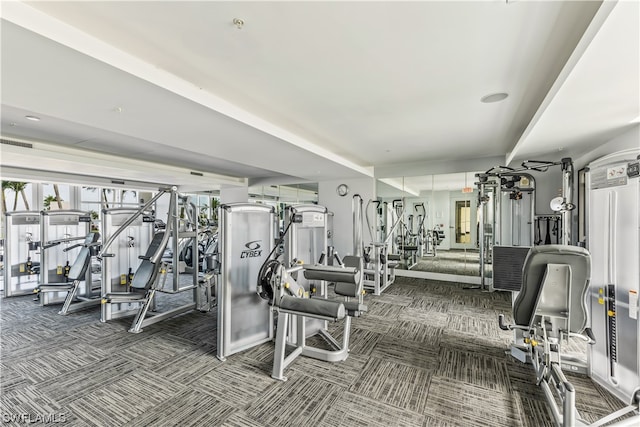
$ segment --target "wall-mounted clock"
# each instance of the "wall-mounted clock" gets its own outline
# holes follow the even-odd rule
[[[343,196],[342,197],[347,195],[349,191],[349,187],[345,184],[341,184],[337,186],[336,191],[339,196]]]

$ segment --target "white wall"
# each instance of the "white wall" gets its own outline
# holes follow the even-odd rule
[[[555,212],[551,210],[550,201],[554,198],[562,195],[562,170],[561,166],[551,166],[547,172],[537,172],[533,171],[529,172],[535,179],[535,215],[543,215],[554,214]],[[551,160],[559,162],[560,158],[556,159]]]
[[[224,204],[243,202],[245,203],[249,201],[248,186],[222,186],[220,192],[220,203]]]
[[[341,257],[348,254],[353,254],[353,228],[352,199],[354,194],[359,194],[364,201],[364,207],[370,199],[376,199],[375,184],[375,179],[371,178],[364,178],[360,179],[349,179],[325,181],[318,184],[318,204],[324,206],[330,211],[334,213],[333,224],[333,244]],[[343,197],[339,196],[336,191],[336,187],[341,184],[346,184],[349,188],[349,193]],[[368,231],[364,230],[363,238],[366,244],[369,240]]]
[[[610,140],[605,142],[597,148],[588,152],[574,160],[575,170],[577,171],[585,167],[590,162],[606,155],[627,149],[640,148],[640,123],[618,136]]]
[[[640,149],[640,125],[636,125],[611,140],[605,142],[597,148],[589,151],[578,157],[574,161],[574,166],[576,173],[576,177],[574,181],[574,185],[575,203],[578,204],[578,171],[586,167],[589,163],[602,157],[611,154],[621,151],[631,149]],[[573,218],[572,241],[577,242],[580,237],[578,233],[578,209],[575,209],[572,214]]]

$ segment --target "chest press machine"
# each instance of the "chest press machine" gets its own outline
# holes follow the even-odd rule
[[[93,295],[92,288],[92,283],[90,267],[92,256],[97,255],[99,244],[100,234],[95,232],[91,232],[84,239],[84,243],[73,245],[63,251],[67,251],[77,247],[81,248],[75,260],[68,270],[67,277],[68,282],[58,283],[41,283],[34,291],[34,293],[39,293],[41,301],[45,300],[47,293],[62,293],[66,292],[65,300],[59,314],[64,315],[87,308],[88,307],[100,304],[100,295]],[[81,283],[85,285],[81,288]]]
[[[169,195],[168,220],[165,229],[156,231],[144,255],[138,256],[140,262],[128,286],[128,291],[120,292],[112,290],[111,278],[103,279],[101,322],[136,314],[128,332],[135,333],[142,332],[143,328],[160,321],[201,307],[198,277],[198,263],[194,262],[192,274],[193,283],[181,286],[179,282],[177,264],[181,239],[187,239],[193,247],[193,259],[198,260],[197,231],[197,223],[194,219],[195,206],[188,197],[178,193],[176,186],[166,189],[162,189],[148,202],[122,223],[119,227],[107,240],[102,247],[101,257],[103,261],[103,275],[109,271],[109,262],[116,254],[106,252],[121,234],[126,237],[123,233],[137,220],[164,194]],[[162,312],[156,312],[156,293],[174,294],[191,291],[193,300]],[[170,242],[173,250],[173,285],[169,290],[165,285],[168,261],[162,258]],[[181,228],[179,211],[183,206],[188,224]]]
[[[534,247],[530,250],[524,262],[522,278],[522,288],[513,305],[513,315],[515,324],[505,324],[503,315],[499,314],[499,327],[504,330],[523,330],[528,357],[530,357],[536,374],[536,382],[542,389],[556,424],[563,427],[584,426],[601,426],[629,413],[636,414],[631,417],[610,425],[623,426],[637,425],[640,420],[639,395],[633,404],[602,419],[593,424],[588,424],[581,420],[577,411],[575,390],[562,371],[562,343],[570,337],[580,338],[591,345],[595,343],[595,336],[587,326],[588,316],[586,300],[591,271],[591,259],[588,251],[580,247],[564,245],[546,245]]]

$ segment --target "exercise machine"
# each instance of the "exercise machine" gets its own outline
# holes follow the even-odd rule
[[[56,287],[43,285],[70,284],[78,278],[69,278],[70,270],[83,245],[75,242],[86,240],[89,235],[91,219],[89,212],[73,210],[50,210],[41,212],[40,227],[40,272],[39,285],[33,292],[38,294],[38,299],[41,306],[60,303],[64,302],[69,286]],[[80,294],[84,297],[92,297],[92,283],[91,268],[86,269],[87,276],[79,279],[87,285],[82,287]],[[94,243],[93,239],[88,243]]]
[[[394,224],[399,220],[398,224],[389,234],[393,236],[392,253],[399,255],[399,260],[405,269],[409,270],[417,264],[417,260],[418,247],[415,241],[415,237],[407,225],[410,217],[413,222],[413,215],[409,215],[408,219],[405,221],[405,211],[404,200],[397,199],[392,201]]]
[[[589,163],[586,175],[587,217],[588,223],[587,244],[593,260],[591,285],[589,291],[590,322],[597,341],[588,351],[590,363],[589,375],[599,384],[627,404],[637,406],[640,399],[640,310],[639,302],[640,286],[640,219],[638,215],[640,204],[640,150],[636,149],[613,154]],[[635,418],[636,425],[640,425],[640,416]]]
[[[77,311],[100,304],[100,293],[94,293],[92,278],[91,265],[92,257],[97,255],[99,248],[99,233],[92,232],[85,237],[83,243],[76,244],[66,249],[70,250],[77,248],[81,248],[74,261],[70,266],[65,276],[66,282],[48,283],[42,283],[33,291],[38,293],[40,301],[48,301],[48,294],[60,295],[64,295],[64,302],[62,307],[58,314],[65,315],[72,312]]]
[[[389,254],[390,242],[393,235],[401,220],[398,216],[388,233],[382,233],[372,219],[376,217],[381,205],[379,200],[371,200],[367,203],[364,213],[371,241],[370,245],[363,245],[361,232],[354,235],[354,254],[363,257],[364,266],[363,275],[363,288],[372,290],[375,295],[379,295],[395,281],[395,269],[399,263],[399,257]],[[362,207],[363,201],[359,195],[353,195],[353,212],[354,230],[362,230],[363,224],[363,211]],[[360,252],[356,252],[356,248],[360,248]]]
[[[444,231],[440,229],[440,225],[436,225],[433,229],[427,229],[424,224],[427,217],[426,209],[424,203],[414,204],[414,210],[416,211],[418,224],[417,239],[418,252],[417,254],[419,258],[426,257],[437,257],[437,248],[445,238]]]
[[[154,226],[155,218],[147,211],[139,213],[139,209],[131,208],[103,208],[101,228],[103,245],[98,257],[101,262],[101,296],[117,292],[128,292],[135,272],[140,264],[139,256],[143,256],[146,249],[150,245],[154,232]],[[133,315],[137,304],[124,303],[107,303],[101,304],[101,323],[127,316]]]
[[[480,263],[481,290],[489,290],[502,289],[499,274],[497,280],[494,270],[500,270],[500,266],[494,265],[494,258],[499,260],[515,258],[511,253],[524,254],[533,245],[534,237],[534,229],[533,220],[535,213],[535,178],[529,174],[511,169],[493,168],[482,174],[477,174],[478,180],[478,219],[479,225],[478,236]],[[519,279],[515,283],[511,281],[502,286],[517,286]],[[508,269],[519,270],[518,266],[508,265]],[[506,252],[504,257],[496,256]]]
[[[518,291],[520,287],[519,279],[514,281],[512,276],[502,274],[506,272],[520,270],[528,249],[541,239],[536,237],[535,203],[535,179],[529,172],[546,172],[551,167],[560,166],[562,171],[562,195],[553,202],[560,219],[556,222],[558,237],[556,242],[565,245],[571,244],[571,211],[576,207],[573,203],[573,164],[571,158],[564,158],[557,162],[530,160],[524,161],[518,169],[503,166],[495,167],[483,173],[476,174],[478,190],[478,204],[480,267],[481,289],[491,291],[495,289]]]
[[[276,260],[271,260],[266,263],[259,278],[258,293],[269,302],[278,316],[272,378],[285,381],[284,370],[300,355],[324,361],[333,362],[343,361],[348,357],[351,319],[366,311],[366,307],[357,298],[361,298],[362,280],[361,271],[362,261],[360,257],[346,256],[340,266],[312,265],[299,264],[288,268],[282,263]],[[344,329],[341,343],[332,337],[325,329],[317,330],[319,334],[332,348],[327,349],[310,346],[306,341],[308,333],[306,327],[309,320],[324,322],[344,320]],[[305,288],[297,283],[298,272],[303,272],[304,279],[335,282],[336,294],[345,296],[345,301],[330,300],[322,298],[313,298]],[[293,348],[285,358],[288,343]],[[356,298],[355,302],[348,298]]]
[[[195,309],[202,305],[197,301],[201,294],[197,289],[199,285],[198,262],[194,263],[191,273],[191,283],[181,283],[178,270],[179,255],[184,245],[192,245],[194,259],[198,259],[197,235],[198,231],[197,208],[188,196],[180,194],[175,186],[167,189],[161,189],[157,195],[125,220],[115,232],[104,243],[100,255],[103,260],[113,258],[114,254],[107,252],[115,240],[127,231],[126,237],[130,242],[129,228],[140,217],[145,224],[145,212],[161,197],[167,195],[169,199],[168,216],[165,229],[156,231],[144,255],[138,256],[141,262],[127,284],[128,290],[121,292],[107,291],[103,288],[102,300],[103,314],[102,322],[113,318],[135,314],[129,333],[141,333],[144,327]],[[192,301],[159,313],[155,311],[157,292],[165,294],[177,294],[184,292],[192,292]],[[170,287],[166,282],[169,266],[172,266],[173,275]],[[170,242],[172,256],[163,258]],[[156,223],[154,217],[147,217],[146,222],[152,224]],[[145,228],[153,231],[153,225]]]
[[[334,261],[339,261],[339,256],[332,250],[332,258],[325,256],[329,252],[328,237],[329,231],[328,227],[329,213],[326,207],[318,205],[300,204],[287,207],[284,212],[285,228],[286,232],[283,233],[283,264],[289,266],[299,264],[312,264],[318,260],[323,259],[322,263],[327,264]],[[305,292],[318,298],[328,298],[328,283],[324,281],[312,281],[299,276],[297,283]],[[308,318],[305,322],[305,329],[307,336],[312,336],[326,330],[327,322]],[[292,323],[289,338],[292,344],[295,344],[296,332],[296,324]]]
[[[275,250],[276,222],[275,208],[265,205],[245,203],[222,204],[219,208],[219,253],[220,269],[216,293],[218,309],[217,314],[217,358],[224,361],[229,356],[273,339],[274,329],[273,315],[268,303],[256,294],[256,279],[263,264]]]
[[[329,215],[325,207],[314,205],[289,206],[286,217],[287,225],[283,234],[285,248],[283,261],[271,257],[263,263],[258,277],[257,294],[268,302],[277,318],[276,339],[272,377],[279,380],[286,380],[283,372],[298,356],[302,355],[329,362],[343,361],[348,357],[351,321],[351,317],[359,316],[368,310],[363,303],[362,258],[358,256],[347,256],[342,260],[334,253],[335,265],[329,267],[326,253],[327,219]],[[344,320],[342,340],[338,341],[327,331],[327,322]],[[328,345],[329,349],[310,346],[306,340],[312,336],[318,336]],[[344,301],[328,300],[328,282],[334,283],[334,291],[337,296],[344,297]],[[285,358],[287,346],[292,350]],[[319,260],[312,265],[313,258]]]
[[[592,346],[598,341],[591,329],[587,327],[589,316],[587,302],[587,295],[591,273],[591,256],[587,250],[580,247],[564,245],[544,245],[531,248],[525,260],[522,272],[522,288],[514,302],[513,309],[514,324],[505,324],[503,314],[499,315],[499,327],[504,330],[520,330],[524,335],[524,347],[528,359],[532,362],[536,376],[536,382],[543,390],[551,413],[556,425],[564,427],[582,426],[589,425],[581,419],[576,407],[576,391],[563,372],[563,346],[570,337],[581,339]],[[599,427],[624,415],[632,414],[632,418],[626,418],[614,425],[621,426],[637,425],[640,420],[638,401],[640,396],[636,395],[635,400],[631,405],[590,425]]]
[[[420,203],[418,204],[414,204],[414,209],[416,213],[417,223],[417,232],[416,230],[417,239],[416,243],[418,247],[418,251],[417,255],[419,259],[426,256],[435,256],[435,247],[432,246],[432,237],[425,228],[424,224],[427,217],[426,210],[424,203]]]
[[[4,296],[8,297],[32,294],[39,283],[40,265],[40,231],[39,227],[40,221],[40,213],[33,211],[16,211],[14,212],[6,212],[4,224],[5,245],[4,250]]]

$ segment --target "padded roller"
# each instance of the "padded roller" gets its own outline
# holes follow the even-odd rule
[[[410,246],[408,245],[404,246],[401,246],[401,250],[402,249],[405,251],[416,251],[418,250],[418,246],[414,246],[412,245]]]
[[[322,299],[317,299],[299,298],[288,296],[283,296],[280,300],[279,308],[283,310],[299,313],[304,315],[315,316],[323,318],[330,318],[335,320],[339,320],[345,318],[345,308],[343,303],[339,302]]]
[[[388,261],[401,261],[401,259],[400,255],[394,254],[388,254],[387,257]]]
[[[346,301],[342,303],[344,304],[344,305],[348,315],[353,317],[355,316],[359,316],[360,314],[368,311],[368,307],[366,305],[362,304],[357,301]]]
[[[332,266],[306,266],[304,270],[304,275],[307,280],[321,280],[333,282],[355,283],[359,283],[362,272],[355,268],[346,267],[344,268]]]
[[[362,282],[361,278],[363,273],[359,273],[356,278],[355,282],[336,282],[334,290],[335,290],[336,294],[349,297],[359,297],[362,290]],[[355,256],[345,256],[343,259],[344,266],[355,268],[360,272],[364,271],[362,258]]]

